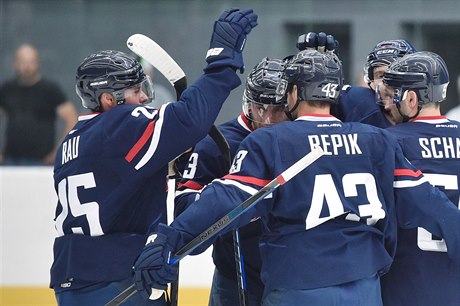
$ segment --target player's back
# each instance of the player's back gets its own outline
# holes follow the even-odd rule
[[[396,226],[395,222],[393,188],[396,140],[383,130],[371,126],[358,123],[343,123],[331,116],[303,116],[293,122],[282,123],[262,131],[256,131],[249,136],[256,144],[247,151],[259,151],[265,145],[263,162],[268,164],[273,173],[260,173],[268,166],[255,163],[253,169],[247,169],[241,175],[254,172],[256,177],[275,176],[306,154],[314,147],[320,146],[326,154],[277,191],[272,207],[263,204],[258,206],[267,216],[264,220],[267,230],[261,241],[261,252],[264,264],[262,275],[268,287],[279,288],[284,286],[296,288],[300,282],[304,289],[328,286],[366,278],[386,270],[391,263],[395,245]],[[283,267],[283,271],[270,268],[273,266]]]
[[[460,268],[450,261],[446,252],[446,244],[438,237],[433,236],[427,230],[420,229],[398,230],[398,246],[395,261],[389,273],[382,278],[382,289],[385,305],[460,305]],[[460,123],[441,117],[420,117],[412,122],[396,125],[388,130],[397,137],[406,156],[416,167],[423,171],[428,180],[446,194],[453,203],[459,204],[460,164]]]
[[[71,191],[78,196],[82,208],[88,202],[95,202],[99,211],[97,220],[87,214],[81,214],[80,219],[69,213],[63,225],[63,234],[72,233],[72,227],[79,226],[82,234],[95,236],[119,232],[128,232],[145,234],[156,213],[152,207],[156,200],[164,205],[164,196],[166,189],[155,191],[144,186],[159,183],[152,174],[147,177],[145,173],[126,161],[127,155],[141,133],[139,126],[137,131],[132,130],[139,123],[129,123],[134,120],[128,115],[134,107],[124,106],[109,112],[95,115],[81,116],[79,121],[73,130],[64,140],[59,148],[54,171],[55,184],[60,200],[66,201],[65,196],[61,197],[63,191],[68,190],[69,195],[66,199],[69,203],[73,200],[70,196]],[[166,186],[166,165],[156,169],[161,176],[161,184],[152,186]],[[99,222],[100,232],[94,232],[91,226]],[[65,207],[67,202],[60,205]]]
[[[137,106],[123,105],[105,113],[81,116],[76,126],[66,137],[58,149],[54,172],[55,187],[59,200],[56,212],[56,228],[58,236],[54,245],[55,259],[51,272],[51,285],[58,289],[77,288],[96,282],[102,282],[112,279],[122,278],[131,273],[130,266],[144,245],[149,227],[152,223],[166,222],[166,184],[167,166],[156,165],[156,170],[147,167],[154,167],[154,162],[141,169],[136,169],[135,164],[127,161],[130,150],[148,125],[150,121],[130,115]],[[74,280],[63,287],[63,280],[70,277]],[[141,149],[139,156],[146,152]],[[85,278],[92,282],[84,283]],[[114,268],[119,264],[122,268]],[[83,260],[90,257],[91,261]],[[144,120],[141,125],[138,120]]]

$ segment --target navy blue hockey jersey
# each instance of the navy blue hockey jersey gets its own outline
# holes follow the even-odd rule
[[[264,231],[260,244],[262,267],[261,277],[265,285],[265,292],[278,288],[307,289],[336,285],[384,273],[389,269],[396,250],[397,227],[412,228],[421,225],[444,237],[452,247],[448,250],[453,259],[460,260],[460,211],[456,209],[443,193],[431,186],[421,172],[406,160],[395,138],[386,131],[372,126],[358,123],[343,123],[330,115],[305,115],[292,122],[286,122],[254,131],[243,140],[234,159],[230,174],[210,184],[202,191],[200,199],[191,205],[171,225],[182,234],[183,243],[200,233],[270,181],[317,146],[321,146],[326,154],[253,208],[241,216],[230,228],[248,223],[255,217],[261,217],[264,224]]]
[[[388,274],[382,278],[382,292],[384,305],[393,306],[422,305],[438,305],[449,306],[460,305],[460,267],[448,259],[446,243],[439,237],[434,236],[423,228],[402,230],[398,231],[398,246],[394,262]],[[444,192],[454,204],[459,209],[460,160],[460,122],[451,121],[441,115],[440,117],[419,117],[410,122],[397,125],[387,130],[397,137],[405,155],[411,163],[422,171],[430,183]]]
[[[392,125],[385,116],[381,107],[377,104],[374,90],[367,87],[345,85],[341,91],[339,98],[339,102],[337,105],[333,105],[331,111],[336,117],[345,122],[359,122],[372,125],[377,127],[384,128],[392,126]]]
[[[225,158],[213,140],[208,136],[195,146],[194,150],[184,172],[183,178],[179,184],[175,199],[176,208],[182,211],[195,200],[197,194],[206,185],[216,178],[220,178],[229,173],[229,165],[225,163]],[[260,236],[262,232],[262,225],[260,221],[255,221],[243,227],[239,230],[240,236],[240,245],[244,260],[248,291],[257,296],[261,297],[263,293],[263,285],[260,279],[260,269],[261,265],[258,245]],[[236,266],[234,258],[234,253],[233,238],[231,234],[226,234],[216,240],[213,245],[213,261],[218,270],[229,279],[236,279]],[[234,157],[241,141],[253,130],[243,113],[237,118],[218,126],[229,144],[232,158]]]
[[[166,104],[158,110],[142,105],[121,105],[104,113],[81,116],[77,124],[64,140],[58,149],[54,169],[55,188],[58,195],[55,223],[58,236],[54,244],[54,262],[51,269],[51,286],[57,290],[77,288],[96,283],[125,279],[130,276],[133,262],[144,246],[149,228],[166,221],[167,163],[205,137],[230,91],[241,83],[233,68],[214,73],[205,74],[185,91],[178,102]]]

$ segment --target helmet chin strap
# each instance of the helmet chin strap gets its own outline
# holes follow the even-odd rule
[[[410,117],[407,115],[402,113],[401,108],[401,102],[398,103],[396,103],[396,107],[397,107],[399,113],[403,119],[404,124],[406,122],[407,122],[412,119],[417,117],[419,114],[422,107],[418,102],[417,111],[415,115]],[[407,94],[407,90],[406,90],[403,96],[403,100],[405,100]]]
[[[410,117],[407,115],[403,114],[400,108],[400,103],[396,104],[399,113],[403,119],[403,122],[407,122],[412,119],[415,118],[419,115],[421,108],[422,108],[420,104],[418,106],[417,111],[415,115]]]
[[[293,121],[297,118],[294,118],[293,113],[298,107],[300,103],[301,99],[299,96],[298,91],[297,92],[297,100],[295,104],[292,109],[289,109],[289,106],[287,102],[284,111],[289,120]]]
[[[287,104],[286,107],[284,110],[285,113],[289,120],[293,121],[297,118],[294,118],[293,113],[298,107],[300,103],[301,100],[298,96],[297,99],[296,103],[292,109],[289,109],[289,107]]]

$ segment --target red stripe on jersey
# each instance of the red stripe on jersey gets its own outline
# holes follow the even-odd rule
[[[254,131],[254,128],[253,128],[251,123],[244,114],[243,112],[241,115],[240,113],[240,116],[242,120],[245,124],[247,128],[248,128],[252,131]]]
[[[156,121],[151,121],[148,125],[143,134],[136,143],[131,149],[125,157],[125,161],[126,160],[130,163],[139,152],[145,145],[149,139],[152,135],[154,130],[155,124]]]
[[[432,120],[443,119],[447,119],[447,117],[445,116],[440,115],[438,116],[420,116],[409,120],[409,121],[416,122],[418,120]]]
[[[270,182],[270,180],[265,180],[252,177],[245,176],[231,175],[230,174],[223,177],[225,179],[230,179],[242,182],[249,183],[259,186],[264,186]]]
[[[415,171],[408,169],[395,169],[394,172],[394,176],[405,176],[418,177],[422,175],[422,172],[419,170],[415,172]]]
[[[187,181],[184,183],[179,183],[177,189],[186,188],[194,190],[201,190],[204,186],[193,181]]]

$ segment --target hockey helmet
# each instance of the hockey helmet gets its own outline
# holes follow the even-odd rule
[[[397,104],[401,101],[404,94],[408,89],[416,92],[420,104],[438,102],[442,102],[446,97],[449,80],[449,76],[447,67],[444,61],[438,54],[431,52],[424,51],[407,55],[393,62],[385,72],[383,79],[383,85],[386,87],[391,87],[393,95],[393,103]]]
[[[287,119],[284,113],[285,101],[277,101],[276,96],[276,89],[284,69],[284,61],[279,59],[271,59],[266,57],[259,62],[248,75],[242,101],[243,113],[249,120],[265,124],[274,124]]]
[[[116,99],[118,104],[123,104],[125,99],[125,90],[136,85],[141,87],[141,90],[147,95],[148,99],[145,103],[151,102],[154,97],[153,85],[149,77],[145,75],[141,65],[138,61],[123,52],[111,50],[104,50],[93,54],[84,59],[77,70],[76,77],[76,92],[81,99],[84,107],[96,111],[101,111],[101,105],[99,99],[100,95],[105,92],[112,94]]]
[[[365,72],[365,80],[368,84],[374,80],[374,68],[381,66],[386,66],[391,64],[396,59],[404,56],[404,55],[416,52],[416,50],[411,43],[406,40],[385,40],[376,44],[373,50],[368,54],[364,68]]]
[[[308,49],[300,52],[290,59],[287,64],[277,89],[277,99],[285,99],[288,91],[290,91],[293,85],[297,85],[298,89],[298,97],[300,101],[304,100],[309,101],[321,101],[335,104],[338,103],[339,94],[343,85],[342,64],[336,54],[330,52],[322,53],[315,50]]]

